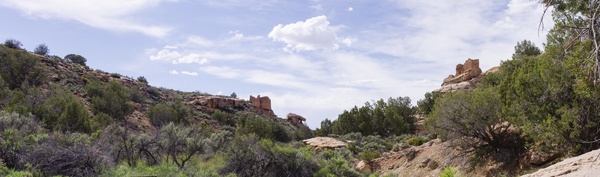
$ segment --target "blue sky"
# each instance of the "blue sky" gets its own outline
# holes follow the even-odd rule
[[[31,50],[42,42],[49,46],[51,55],[65,56],[70,53],[79,54],[87,58],[89,67],[134,77],[145,76],[151,85],[186,91],[196,91],[226,95],[236,92],[239,98],[247,99],[251,95],[270,96],[275,114],[282,117],[291,112],[303,115],[312,129],[317,128],[324,118],[336,119],[339,114],[355,105],[362,106],[365,102],[383,98],[409,96],[414,104],[427,92],[439,88],[443,79],[454,72],[455,65],[469,58],[479,58],[481,69],[486,70],[510,58],[518,41],[528,39],[541,47],[547,31],[537,29],[543,10],[534,0],[455,0],[439,1],[393,0],[162,0],[0,0],[0,21],[4,22],[0,30],[0,39],[14,38],[22,42],[24,48]],[[544,27],[549,30],[552,26],[550,15],[546,15]]]

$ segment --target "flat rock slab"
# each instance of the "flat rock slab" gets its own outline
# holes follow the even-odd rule
[[[343,148],[347,147],[347,143],[341,141],[334,138],[326,137],[316,137],[314,138],[303,140],[303,143],[314,147],[317,149],[328,149]]]
[[[596,177],[600,176],[600,149],[583,154],[579,156],[566,159],[560,162],[545,168],[541,169],[534,173],[525,175],[522,177],[540,177],[551,176],[556,177],[561,176],[568,177],[566,176],[589,177]]]

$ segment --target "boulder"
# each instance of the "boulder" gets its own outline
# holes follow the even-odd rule
[[[307,120],[303,117],[297,114],[292,113],[288,113],[286,117],[287,117],[287,121],[294,125],[298,127],[303,126],[304,126],[304,121],[306,121]]]
[[[343,142],[333,138],[327,137],[314,137],[316,138],[312,138],[304,140],[303,139],[303,143],[311,146],[315,147],[316,150],[333,149],[339,148],[343,148],[347,147],[347,143]]]
[[[371,166],[363,160],[362,159],[359,163],[358,161],[358,164],[356,164],[355,168],[359,170],[361,172],[365,172],[369,170],[371,170]]]

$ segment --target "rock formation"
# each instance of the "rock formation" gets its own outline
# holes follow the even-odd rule
[[[444,79],[440,89],[434,91],[443,93],[455,91],[470,91],[476,88],[476,85],[481,82],[482,77],[489,73],[499,72],[499,67],[494,67],[483,73],[479,66],[479,59],[472,59],[468,58],[464,64],[458,64],[456,67],[456,71],[455,75],[450,75]]]
[[[322,150],[339,148],[343,148],[347,147],[347,143],[343,142],[333,138],[327,137],[316,137],[314,138],[303,140],[303,143],[311,146],[315,147],[316,150]]]
[[[303,117],[297,114],[292,113],[288,113],[286,117],[287,117],[287,121],[296,126],[296,127],[305,126],[304,122],[302,122],[307,120]]]
[[[257,109],[260,113],[265,114],[270,116],[274,116],[274,114],[271,108],[271,101],[269,97],[267,96],[263,96],[262,98],[259,94],[257,97],[250,96],[250,104],[252,108]]]
[[[205,106],[212,109],[238,109],[243,107],[244,105],[244,101],[240,99],[223,97],[213,96],[211,96],[206,98],[200,102],[200,105]]]

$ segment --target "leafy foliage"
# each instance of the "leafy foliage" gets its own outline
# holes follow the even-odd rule
[[[173,109],[161,103],[160,103],[156,105],[148,112],[148,116],[152,124],[158,127],[161,127],[170,123],[171,122],[179,122],[181,118],[178,117],[177,112]]]
[[[267,139],[259,140],[259,138],[255,136],[243,136],[235,138],[227,151],[227,165],[222,169],[221,173],[226,174],[232,172],[240,176],[310,176],[318,170],[318,166],[315,162],[308,159],[301,153],[292,148],[284,147]]]
[[[8,47],[4,46],[0,46],[0,75],[4,81],[10,89],[15,89],[20,88],[23,86],[31,87],[32,86],[38,86],[45,82],[47,77],[46,76],[45,71],[36,57],[31,55],[25,51],[9,49]]]
[[[137,81],[147,84],[148,84],[148,82],[144,76],[139,76],[137,79]]]
[[[272,119],[262,117],[253,115],[249,115],[241,118],[238,124],[238,128],[237,133],[240,134],[254,134],[261,138],[265,138],[281,142],[288,142],[292,140],[289,132],[279,123]]]
[[[47,45],[45,44],[39,44],[39,45],[35,47],[34,52],[35,53],[41,55],[48,55],[49,51],[49,49]]]
[[[502,103],[500,99],[500,94],[492,89],[481,90],[477,89],[469,93],[458,92],[448,93],[441,98],[435,105],[433,111],[428,118],[426,123],[430,130],[434,131],[443,139],[462,139],[468,145],[475,147],[480,146],[479,142],[484,142],[485,144],[495,148],[501,148],[507,136],[510,124],[504,125],[500,116]]]
[[[435,100],[441,96],[441,93],[439,92],[427,92],[424,96],[425,98],[421,100],[417,101],[417,105],[418,109],[422,114],[426,115],[432,112],[435,104]]]
[[[410,102],[410,98],[406,97],[401,97],[397,98],[389,98],[386,103],[382,98],[372,105],[368,101],[362,108],[355,107],[339,115],[338,119],[332,122],[330,127],[327,122],[321,123],[326,127],[321,127],[321,131],[336,134],[345,134],[355,132],[359,132],[365,135],[379,135],[384,136],[399,135],[407,133],[411,133],[413,126],[415,109],[413,109]]]
[[[86,85],[86,90],[93,106],[95,114],[104,113],[110,116],[115,119],[120,120],[134,111],[133,106],[129,103],[130,97],[126,89],[122,86],[120,82],[116,81],[111,81],[107,84],[102,84],[96,81],[92,81]]]
[[[0,111],[0,158],[7,167],[17,169],[23,169],[25,165],[24,157],[26,157],[30,151],[42,130],[40,125],[35,118],[35,117],[30,114],[26,115],[22,115],[15,113],[9,113],[4,111]]]
[[[21,49],[22,43],[20,41],[13,39],[8,39],[4,42],[4,46],[5,46],[12,49]]]
[[[84,57],[80,55],[76,54],[69,54],[65,56],[64,59],[73,63],[80,64],[78,65],[86,66],[87,59]]]
[[[541,50],[537,47],[536,48],[535,44],[528,40],[524,40],[522,41],[517,43],[517,45],[513,48],[515,48],[515,52],[512,56],[513,59],[518,58],[522,56],[536,56],[541,54]]]

